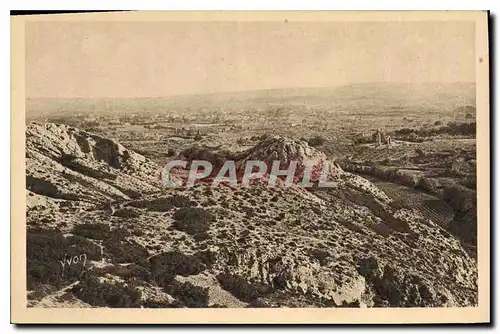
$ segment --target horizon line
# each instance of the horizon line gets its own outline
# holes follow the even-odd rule
[[[278,91],[281,90],[306,89],[320,89],[337,88],[347,86],[373,84],[388,84],[411,85],[442,84],[476,84],[476,81],[437,81],[415,82],[384,81],[383,81],[368,81],[364,82],[360,82],[340,83],[336,85],[326,86],[295,86],[276,88],[253,89],[245,90],[222,91],[208,92],[199,92],[163,95],[152,96],[116,97],[96,96],[98,97],[70,96],[38,96],[32,97],[26,96],[25,99],[153,99],[172,98],[190,96],[202,96],[206,95],[229,94],[252,92]]]

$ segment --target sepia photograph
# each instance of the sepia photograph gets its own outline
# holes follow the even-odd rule
[[[488,12],[141,12],[124,13],[96,13],[12,16],[13,128],[12,229],[12,289],[13,311],[18,322],[224,323],[275,323],[489,322],[489,97]]]

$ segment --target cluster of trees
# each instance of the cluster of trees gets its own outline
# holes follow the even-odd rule
[[[458,135],[475,136],[476,132],[476,122],[466,123],[451,122],[443,126],[426,129],[418,129],[404,128],[394,131],[395,136],[408,136],[415,135],[415,138],[420,137],[428,137],[447,134],[450,135]]]

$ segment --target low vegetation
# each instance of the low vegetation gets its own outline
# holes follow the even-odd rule
[[[176,211],[173,216],[174,222],[173,227],[178,230],[193,235],[204,233],[208,231],[211,223],[215,221],[215,217],[208,211],[202,208],[194,207],[190,207],[186,208],[181,208]]]

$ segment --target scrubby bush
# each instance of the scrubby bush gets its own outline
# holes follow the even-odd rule
[[[62,280],[62,267],[58,261],[62,261],[65,255],[68,244],[64,236],[59,231],[53,230],[47,230],[43,231],[27,231],[27,287],[30,291],[36,284],[47,284],[60,287]]]
[[[141,293],[137,288],[118,282],[102,282],[95,276],[89,275],[71,290],[81,300],[93,306],[119,308],[135,308],[140,307]]]
[[[252,302],[261,297],[267,294],[271,293],[271,288],[265,285],[256,283],[251,283],[242,277],[237,275],[232,275],[228,273],[222,273],[217,276],[217,278],[222,287],[229,292],[239,299],[245,302]]]
[[[218,153],[214,152],[210,149],[202,147],[190,147],[180,152],[178,155],[187,161],[187,167],[189,167],[192,161],[197,160],[202,160],[210,162],[215,170],[219,169],[225,164],[226,159],[220,152]]]
[[[28,290],[32,289],[36,284],[46,284],[54,286],[58,288],[71,282],[77,280],[84,271],[83,262],[80,256],[85,253],[88,259],[99,259],[100,252],[91,244],[77,237],[70,237],[68,240],[59,230],[27,230],[27,286]],[[65,261],[73,258],[78,257],[78,262],[69,266]]]
[[[325,266],[328,262],[327,259],[328,259],[330,255],[328,252],[321,249],[312,249],[310,253],[312,257],[318,260],[321,266]]]
[[[395,130],[394,133],[397,135],[407,135],[415,132],[415,129],[406,128],[402,128],[402,129]]]
[[[75,254],[86,254],[88,260],[92,260],[96,261],[101,260],[101,247],[95,243],[89,240],[84,237],[77,235],[74,235],[67,237],[67,240],[70,245],[69,247],[73,250],[72,253]]]
[[[466,211],[476,206],[477,199],[477,195],[475,191],[469,188],[458,185],[453,186],[443,187],[442,199],[446,202],[456,211]]]
[[[174,280],[172,283],[165,287],[166,292],[179,300],[185,307],[192,308],[207,308],[209,300],[208,288],[196,286],[189,282],[185,282],[181,283]]]
[[[470,175],[460,180],[459,183],[464,186],[473,190],[476,190],[477,180],[475,175]]]
[[[308,144],[311,146],[316,147],[314,146],[319,146],[323,145],[326,141],[327,140],[323,137],[319,135],[315,135],[308,140]]]
[[[373,175],[383,180],[389,181],[393,180],[397,171],[397,168],[393,167],[374,166],[376,167],[372,167],[371,172]]]
[[[419,181],[419,177],[413,172],[405,170],[397,170],[395,173],[394,178],[394,182],[404,185],[412,187],[416,187],[417,186]]]
[[[438,192],[440,185],[438,180],[433,178],[421,177],[418,182],[417,187],[423,190],[432,194],[436,194]]]
[[[125,218],[136,218],[140,216],[140,212],[136,210],[134,210],[130,208],[120,208],[113,213],[113,216]]]
[[[263,135],[258,136],[260,135],[252,136],[250,139],[250,140],[255,141],[262,141],[269,138],[269,135],[267,134],[261,134]]]
[[[212,259],[208,258],[206,253],[197,253],[193,255],[184,254],[178,251],[171,251],[154,256],[150,259],[150,263],[155,281],[161,286],[165,286],[170,283],[175,276],[179,275],[184,276],[195,275],[207,269],[211,264]]]
[[[169,157],[175,156],[176,154],[176,153],[175,149],[171,148],[170,147],[167,151],[167,152],[166,156]]]
[[[137,264],[141,266],[147,266],[148,264],[147,258],[149,254],[147,250],[141,245],[133,241],[123,239],[123,236],[116,234],[115,236],[112,232],[110,237],[103,241],[103,244],[106,255],[110,257],[113,263],[133,263]]]
[[[454,218],[450,223],[450,228],[452,233],[457,236],[463,241],[467,243],[477,244],[477,210],[475,206],[469,209],[457,212]]]
[[[102,240],[108,237],[110,231],[110,227],[108,224],[100,223],[86,223],[82,224],[75,225],[73,229],[73,233],[80,236],[92,239]]]
[[[181,208],[176,211],[173,216],[174,222],[173,227],[179,231],[183,231],[189,234],[193,235],[209,231],[210,223],[215,220],[214,216],[208,211],[202,208],[192,207],[188,208]]]

